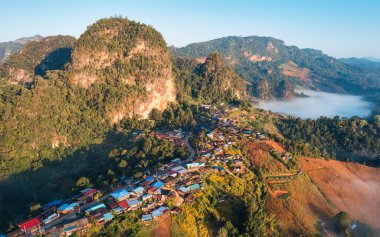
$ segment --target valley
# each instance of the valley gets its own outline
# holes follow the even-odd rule
[[[380,206],[380,115],[378,110],[380,79],[376,63],[337,59],[313,49],[301,49],[274,38],[253,36],[245,37],[231,36],[180,47],[168,47],[163,35],[150,25],[119,17],[102,18],[92,24],[77,38],[66,36],[33,37],[8,44],[0,65],[0,230],[8,237],[33,236],[312,236],[379,236]]]

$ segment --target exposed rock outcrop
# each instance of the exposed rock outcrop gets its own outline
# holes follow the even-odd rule
[[[88,88],[97,83],[106,83],[110,85],[123,84],[135,92],[127,96],[118,98],[118,104],[110,107],[108,111],[108,118],[113,124],[126,117],[137,116],[143,118],[147,118],[151,110],[155,108],[161,110],[165,109],[169,103],[175,101],[175,83],[172,74],[172,68],[167,47],[162,35],[152,28],[152,27],[122,18],[111,18],[109,19],[103,19],[90,26],[86,32],[79,38],[74,48],[71,59],[71,64],[69,68],[69,79],[72,83],[84,88]]]

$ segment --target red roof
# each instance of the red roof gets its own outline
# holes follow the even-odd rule
[[[39,225],[40,223],[40,222],[38,218],[32,218],[34,219],[30,219],[23,222],[19,224],[20,229],[24,230],[28,230]]]
[[[96,189],[92,189],[84,193],[84,196],[88,197],[93,195],[98,191]]]
[[[152,193],[158,188],[156,187],[152,186],[154,187],[152,187],[148,189],[148,193]]]
[[[124,201],[119,202],[119,206],[123,209],[127,209],[128,208],[128,204],[126,200],[122,200]]]

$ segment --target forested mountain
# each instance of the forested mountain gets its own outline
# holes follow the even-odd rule
[[[173,233],[208,236],[265,236],[321,234],[326,230],[321,221],[331,220],[338,210],[320,191],[299,166],[298,159],[303,156],[333,158],[355,161],[379,166],[379,138],[380,116],[374,116],[372,121],[355,117],[349,119],[331,118],[304,120],[275,114],[255,108],[247,99],[252,95],[265,99],[293,97],[295,85],[328,91],[376,95],[379,84],[375,70],[341,62],[318,51],[285,46],[279,39],[260,37],[229,37],[179,48],[171,48],[171,54],[162,35],[150,26],[120,17],[113,17],[96,21],[77,39],[70,36],[50,36],[35,42],[29,42],[21,49],[7,58],[0,69],[0,229],[8,233],[18,229],[15,223],[33,216],[43,219],[54,212],[41,213],[41,205],[57,198],[70,202],[77,199],[78,191],[92,186],[100,191],[95,202],[108,204],[110,191],[132,179],[133,186],[142,184],[161,167],[172,167],[178,157],[184,167],[189,162],[202,161],[202,171],[190,173],[191,180],[187,180],[179,173],[170,187],[201,185],[193,196],[169,197],[163,204],[180,213],[172,219]],[[140,209],[127,211],[101,227],[94,224],[86,236],[140,236],[145,229]],[[81,208],[72,215],[87,218]],[[69,218],[62,212],[60,218],[64,225]],[[177,202],[183,200],[182,210],[175,209]],[[330,207],[315,211],[322,204]],[[305,199],[305,192],[311,195]],[[153,178],[161,182],[157,175]]]
[[[52,36],[44,38],[39,41],[33,41],[29,42],[18,52],[10,56],[0,67],[0,77],[14,84],[31,83],[36,75],[44,76],[47,70],[59,70],[63,69],[64,65],[69,62],[72,48],[76,38],[69,36]]]
[[[233,100],[234,99],[246,99],[246,82],[239,77],[230,66],[226,65],[224,61],[219,53],[213,53],[208,55],[204,63],[199,64],[198,62],[192,59],[184,58],[173,58],[174,71],[176,76],[178,92],[177,96],[179,100],[184,101],[194,100],[203,103],[214,103]]]
[[[244,80],[253,83],[253,95],[260,98],[267,99],[274,97],[287,97],[291,95],[291,87],[283,85],[300,85],[312,89],[330,92],[357,94],[378,94],[380,86],[380,72],[350,65],[327,55],[318,50],[310,49],[300,49],[294,46],[286,46],[283,41],[268,37],[259,37],[255,36],[245,37],[235,37],[231,36],[200,43],[194,43],[184,47],[180,48],[171,47],[170,50],[174,55],[185,56],[201,60],[212,52],[220,52],[224,58],[236,71]]]
[[[372,60],[365,58],[357,58],[354,57],[350,58],[344,58],[338,59],[341,61],[347,64],[351,64],[350,65],[368,69],[369,70],[378,70],[376,71],[380,72],[380,61],[373,61],[377,59]]]
[[[30,37],[26,37],[18,39],[13,41],[5,42],[0,43],[0,63],[4,62],[10,55],[18,51],[22,48],[23,48],[26,43],[34,41],[38,41],[42,39],[43,37],[39,35],[37,35]]]

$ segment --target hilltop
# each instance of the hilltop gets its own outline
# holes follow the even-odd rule
[[[43,37],[39,35],[34,35],[36,36],[29,37],[25,37],[17,39],[13,41],[5,42],[0,43],[0,63],[4,62],[9,56],[23,48],[26,43],[34,41],[40,41]]]

